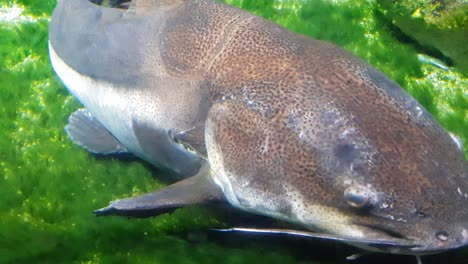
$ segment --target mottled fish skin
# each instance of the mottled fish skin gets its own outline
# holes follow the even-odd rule
[[[434,253],[466,245],[468,240],[468,169],[462,152],[448,134],[423,107],[395,83],[363,61],[336,46],[293,33],[278,25],[222,3],[202,0],[198,1],[178,1],[171,5],[156,1],[137,1],[121,19],[132,23],[128,25],[117,19],[96,19],[105,27],[120,27],[122,36],[114,31],[112,36],[97,36],[104,44],[117,36],[128,38],[117,54],[111,54],[118,60],[119,82],[164,92],[173,80],[181,82],[171,91],[196,92],[196,100],[184,99],[190,103],[164,108],[164,115],[178,119],[177,132],[192,128],[189,135],[206,135],[190,137],[184,140],[199,153],[206,154],[212,169],[214,181],[218,184],[231,204],[244,210],[300,224],[310,229],[344,236],[371,239],[400,239],[419,245],[413,248],[386,247],[370,249],[394,253],[411,254]],[[115,75],[106,76],[107,61],[82,70],[84,74],[116,82]],[[169,130],[174,125],[165,118],[148,119],[144,122]],[[74,68],[86,64],[74,65],[66,57],[80,56],[71,51],[62,53]],[[158,78],[163,78],[169,84],[158,89]],[[189,113],[194,108],[198,114],[180,117],[179,112]],[[150,6],[144,9],[137,8],[140,3]],[[161,102],[156,93],[150,92]],[[96,50],[94,56],[101,57]]]
[[[407,239],[421,245],[408,253],[440,251],[464,245],[468,238],[468,216],[467,203],[468,183],[466,162],[462,153],[448,134],[420,104],[395,83],[363,61],[336,46],[292,33],[276,24],[228,6],[207,1],[190,1],[175,10],[169,17],[161,39],[161,52],[166,70],[179,76],[203,75],[214,104],[209,112],[206,134],[209,161],[227,198],[233,205],[245,210],[292,221],[313,229],[317,228],[342,235],[372,238],[394,237]],[[353,192],[353,188],[364,190],[370,201],[363,209],[354,207],[343,197],[346,190]],[[395,248],[380,250],[406,253]]]

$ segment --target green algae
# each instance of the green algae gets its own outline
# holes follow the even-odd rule
[[[388,20],[380,19],[381,7],[377,2],[356,0],[330,1],[309,1],[305,0],[297,1],[292,0],[270,1],[226,0],[226,2],[251,11],[263,17],[273,20],[295,32],[335,43],[365,60],[397,82],[409,92],[447,129],[460,137],[465,144],[464,147],[465,157],[468,157],[468,80],[458,68],[441,67],[431,60],[421,60],[421,54],[412,43],[400,43]],[[468,61],[468,54],[464,53],[460,60]]]
[[[149,191],[166,185],[143,163],[93,157],[72,143],[62,131],[69,114],[79,107],[79,103],[68,93],[53,72],[48,59],[47,46],[47,32],[48,20],[56,1],[0,0],[0,119],[0,188],[2,195],[0,202],[0,263],[127,263],[251,263],[296,263],[302,261],[288,246],[260,245],[245,239],[238,245],[220,245],[208,239],[194,243],[185,237],[190,231],[223,226],[228,219],[206,208],[194,207],[178,210],[173,214],[149,219],[95,218],[90,212],[105,205],[108,201]],[[231,0],[225,1],[277,22],[297,32],[333,42],[363,58],[398,82],[417,98],[447,129],[460,136],[464,142],[468,142],[468,82],[456,69],[443,69],[432,63],[421,61],[414,46],[398,42],[386,23],[376,16],[377,5],[371,1],[251,1]],[[465,153],[468,157],[468,149],[465,143]]]
[[[429,0],[406,0],[400,1],[378,0],[379,6],[379,12],[387,21],[395,26],[408,38],[414,39],[419,47],[427,52],[435,55],[461,69],[462,73],[468,76],[468,60],[465,59],[468,55],[468,47],[466,44],[468,41],[468,3],[464,0],[453,0],[449,1],[441,0],[437,1]]]

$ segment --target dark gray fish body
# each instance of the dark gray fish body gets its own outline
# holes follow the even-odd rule
[[[51,60],[57,73],[69,89],[95,118],[122,143],[128,151],[137,155],[159,167],[172,170],[183,177],[190,176],[197,172],[202,162],[198,156],[186,150],[182,145],[174,143],[174,136],[178,134],[184,135],[194,129],[201,119],[200,112],[204,113],[208,110],[204,103],[203,93],[199,84],[200,80],[183,78],[167,74],[158,52],[155,52],[157,41],[151,42],[147,41],[148,34],[159,35],[162,25],[156,22],[159,16],[164,16],[164,10],[157,10],[151,13],[152,20],[111,8],[102,8],[87,1],[60,1],[54,13],[50,27],[50,46]],[[76,125],[71,123],[70,129],[79,129],[80,123]]]
[[[126,10],[99,7],[84,0],[76,1],[62,0],[53,14],[50,35],[51,58],[58,75],[98,122],[114,136],[123,147],[158,166],[174,170],[183,176],[191,176],[205,163],[209,169],[162,191],[138,198],[117,201],[100,213],[131,215],[131,211],[157,210],[168,205],[178,206],[216,199],[226,199],[231,205],[247,211],[288,221],[341,238],[361,247],[393,253],[420,254],[433,253],[463,246],[468,242],[468,183],[467,166],[462,152],[454,141],[424,108],[395,83],[363,61],[333,45],[295,34],[273,23],[227,5],[210,1],[136,1]],[[189,188],[209,195],[184,199],[176,196]]]

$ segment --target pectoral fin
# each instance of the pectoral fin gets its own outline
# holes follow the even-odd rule
[[[129,153],[126,149],[109,131],[90,114],[87,110],[83,108],[76,111],[70,115],[67,126],[66,124],[65,130],[70,138],[77,144],[92,153],[97,154],[116,154]]]
[[[172,212],[175,209],[189,205],[220,201],[224,201],[224,196],[220,189],[212,180],[210,176],[210,170],[209,165],[205,165],[200,170],[198,174],[189,178],[180,181],[160,190],[150,193],[135,197],[112,201],[108,207],[92,212],[97,216],[116,215],[141,218],[155,216],[164,213]]]

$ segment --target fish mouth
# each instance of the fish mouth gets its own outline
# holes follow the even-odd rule
[[[413,255],[430,255],[442,253],[447,251],[459,249],[460,248],[466,246],[466,244],[464,243],[454,243],[449,245],[443,246],[435,245],[431,244],[427,246],[419,246],[411,247],[406,251],[399,252],[398,254]]]
[[[400,254],[405,254],[399,252],[410,252],[414,249],[422,247],[422,245],[418,244],[414,241],[401,238],[394,238],[390,237],[386,238],[378,239],[358,237],[342,236],[334,234],[316,232],[305,230],[283,229],[269,229],[247,228],[231,228],[227,229],[215,229],[216,231],[227,232],[241,232],[263,234],[272,234],[292,236],[314,239],[322,239],[338,241],[371,251]]]
[[[461,232],[457,233],[457,237],[451,238],[449,237],[446,232],[443,231],[435,233],[434,237],[439,239],[428,239],[428,243],[420,243],[424,245],[410,249],[412,250],[410,254],[419,255],[425,255],[436,254],[451,250],[455,250],[463,247],[468,246],[468,231],[463,228]],[[440,235],[445,236],[445,241],[440,239]]]
[[[354,227],[362,231],[363,236],[355,237],[350,237],[337,235],[341,241],[350,245],[370,251],[395,254],[415,254],[410,252],[412,252],[420,248],[424,248],[424,245],[417,240],[406,236],[402,233],[395,230],[378,225],[353,223]]]
[[[358,241],[352,244],[358,247],[375,251],[395,254],[412,255],[429,255],[436,254],[451,250],[454,250],[468,245],[468,233],[465,229],[462,233],[462,237],[458,240],[450,240],[442,241],[437,239],[438,233],[434,234],[428,238],[422,239],[412,238],[395,231],[381,227],[371,226],[373,227],[367,226],[369,228],[383,235],[384,239],[363,239],[362,241]]]
[[[398,241],[378,240],[365,240],[356,242],[344,241],[345,243],[367,250],[377,252],[394,254],[403,255],[432,255],[441,253],[452,250],[456,250],[466,245],[463,244],[456,244],[448,246],[442,247],[431,245],[423,245],[414,241],[402,240]]]
[[[367,250],[377,252],[404,255],[430,255],[437,254],[452,250],[458,249],[467,245],[467,242],[455,242],[448,244],[440,244],[440,243],[431,241],[428,243],[421,241],[411,239],[401,238],[368,239],[349,237],[340,237],[336,239],[348,244]]]
[[[261,234],[267,234],[293,236],[311,239],[322,239],[338,241],[366,250],[375,252],[395,254],[406,255],[428,255],[441,253],[449,250],[453,250],[465,246],[468,242],[456,242],[451,244],[443,245],[439,243],[426,243],[413,239],[405,238],[399,233],[381,228],[377,228],[380,232],[384,232],[388,234],[388,236],[381,236],[384,238],[369,238],[345,236],[341,236],[336,234],[320,233],[307,230],[281,229],[268,229],[248,228],[236,227],[238,228],[220,229],[214,229],[214,231],[229,232],[241,232]]]

